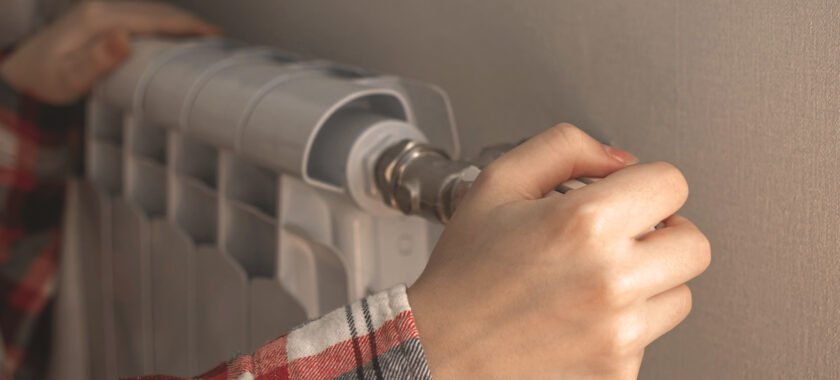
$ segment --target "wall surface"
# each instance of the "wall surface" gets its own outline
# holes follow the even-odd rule
[[[250,1],[190,0],[180,2],[224,26],[231,36],[438,83],[451,95],[466,154],[492,143],[517,140],[561,121],[573,122],[597,136],[640,155],[645,160],[669,160],[683,169],[693,189],[684,212],[707,232],[715,249],[714,261],[708,273],[694,282],[695,311],[683,325],[647,351],[642,379],[840,379],[840,115],[840,2],[829,0],[634,0],[450,0],[400,1],[254,0]]]

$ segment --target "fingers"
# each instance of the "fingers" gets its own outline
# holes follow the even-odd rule
[[[602,215],[607,222],[605,229],[619,233],[629,238],[634,238],[649,231],[652,227],[677,212],[688,199],[688,185],[682,173],[671,164],[659,162],[631,166],[613,173],[602,180],[567,194],[564,202],[574,202],[578,204],[594,204],[607,215]]]
[[[707,269],[711,260],[711,251],[709,241],[701,231],[688,219],[678,216],[673,216],[665,221],[665,227],[648,234],[637,243],[637,254],[632,258],[635,266],[633,275],[644,296],[649,297],[667,291],[696,277]]]
[[[484,191],[485,195],[499,202],[523,199],[540,199],[563,182],[573,177],[586,176],[602,177],[637,161],[627,153],[605,146],[570,124],[561,124],[533,137],[524,143],[502,156],[485,169],[475,185],[480,188],[488,188],[492,191]]]
[[[156,33],[179,35],[195,35],[218,34],[220,29],[183,10],[166,4],[153,2],[116,2],[112,4],[115,8],[114,16],[106,19],[101,27],[107,30],[115,26],[123,25],[132,34],[145,34]]]
[[[81,94],[87,92],[93,85],[98,80],[115,68],[129,56],[130,44],[128,33],[118,30],[112,30],[91,41],[87,46],[78,50],[68,57],[65,66],[63,76],[67,93],[74,94]]]
[[[165,4],[154,2],[119,2],[87,1],[82,3],[50,29],[46,37],[54,46],[44,50],[61,52],[51,61],[52,81],[41,93],[43,98],[55,104],[65,104],[73,102],[90,90],[97,80],[108,73],[127,58],[130,48],[130,36],[138,34],[205,35],[218,33],[218,29],[181,10]]]
[[[219,34],[219,28],[205,22],[187,12],[166,4],[155,2],[140,2],[132,1],[118,2],[88,1],[77,7],[71,17],[66,18],[69,27],[84,30],[86,36],[94,36],[117,29],[121,29],[130,34],[205,35],[212,35]]]
[[[684,284],[657,295],[648,300],[646,304],[647,322],[647,326],[644,339],[642,343],[646,346],[673,329],[683,321],[689,315],[692,305],[692,298],[690,289],[685,285]]]
[[[91,67],[96,71],[95,77],[97,78],[113,69],[128,57],[130,50],[130,42],[128,34],[122,31],[116,30],[105,34],[90,45],[87,49]]]

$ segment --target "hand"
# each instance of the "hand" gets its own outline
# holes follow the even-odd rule
[[[157,34],[180,35],[206,35],[218,33],[218,29],[185,12],[168,5],[152,2],[119,2],[87,1],[77,6],[57,21],[27,41],[0,65],[0,73],[10,85],[47,103],[58,105],[73,103],[88,93],[96,82],[126,59],[130,52],[130,37],[134,35]]]
[[[685,283],[705,270],[711,261],[709,241],[688,219],[673,215],[685,202],[689,191],[683,175],[668,163],[637,164],[630,154],[604,146],[571,125],[561,125],[536,136],[492,163],[479,177],[444,232],[424,273],[408,293],[433,375],[438,379],[489,378],[510,379],[636,379],[645,347],[680,323],[691,309],[691,294]],[[606,177],[600,181],[562,196],[553,192],[555,186],[573,177]],[[664,227],[652,232],[647,231],[664,219]]]

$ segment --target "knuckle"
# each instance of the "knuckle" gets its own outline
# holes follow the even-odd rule
[[[583,131],[574,125],[569,123],[560,123],[555,126],[552,130],[556,132],[565,136],[570,137],[578,138],[584,135]]]
[[[687,180],[681,170],[672,164],[665,162],[656,162],[652,164],[656,167],[657,174],[661,180],[669,190],[675,191],[687,197],[689,188]]]
[[[580,129],[573,125],[568,123],[561,123],[550,129],[544,134],[546,142],[550,144],[558,150],[564,150],[578,147],[581,140],[585,137],[585,133]]]
[[[623,308],[635,301],[635,293],[631,276],[621,272],[617,272],[609,268],[603,268],[595,277],[595,285],[593,289],[596,303],[603,309],[614,310]]]
[[[706,235],[698,231],[695,238],[696,242],[695,243],[696,249],[698,253],[698,258],[702,264],[703,269],[708,268],[711,262],[711,254],[712,250],[710,241]]]
[[[566,195],[568,202],[561,202],[558,206],[562,210],[557,210],[553,213],[562,219],[558,225],[562,227],[563,231],[562,236],[571,236],[583,243],[588,243],[596,247],[600,247],[606,244],[610,241],[609,237],[610,215],[611,209],[606,200],[594,199],[580,200],[572,197],[577,194]]]
[[[684,248],[685,255],[691,259],[692,264],[695,264],[703,270],[705,270],[710,265],[711,261],[712,246],[708,237],[695,225],[688,220],[686,220],[686,226],[685,224],[686,233],[685,237],[682,241],[682,248]]]
[[[571,206],[566,206],[565,213],[558,213],[558,215],[564,215],[568,224],[572,230],[573,236],[577,236],[587,240],[592,240],[598,242],[603,242],[602,238],[605,234],[605,230],[608,223],[609,215],[609,208],[605,201],[597,200],[588,200],[590,201],[576,203]]]
[[[628,314],[615,316],[602,325],[599,342],[601,350],[605,355],[615,358],[633,358],[637,356],[639,351],[644,348],[643,338],[645,325],[636,317]]]

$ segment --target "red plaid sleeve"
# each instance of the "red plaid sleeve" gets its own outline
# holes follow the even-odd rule
[[[312,380],[333,379],[381,380],[386,379],[432,379],[408,301],[405,286],[398,286],[387,291],[376,294],[332,312],[317,320],[312,321],[267,344],[252,354],[240,356],[196,378],[201,380],[300,379]],[[144,380],[167,380],[176,378],[164,376],[149,376]]]
[[[64,194],[67,177],[77,170],[80,160],[79,140],[83,113],[81,104],[65,107],[55,107],[42,104],[32,97],[19,92],[0,79],[0,334],[3,357],[0,361],[0,376],[19,379],[43,378],[50,341],[51,316],[49,310],[54,293],[54,282],[60,246],[60,230],[64,205]]]

